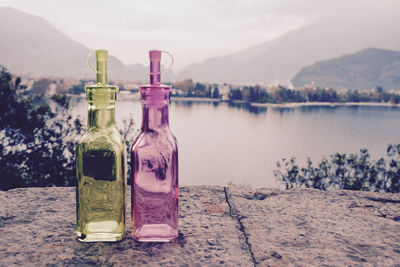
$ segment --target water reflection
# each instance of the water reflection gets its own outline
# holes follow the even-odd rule
[[[359,105],[355,104],[345,105],[338,104],[338,105],[333,104],[331,105],[308,105],[293,107],[272,107],[271,110],[276,112],[280,114],[291,113],[298,111],[304,113],[331,113],[340,112],[346,109],[346,112],[350,112],[354,113],[361,112],[388,111],[399,111],[400,107],[396,106],[392,106],[388,105],[389,106],[369,105]]]
[[[258,106],[254,106],[249,103],[244,103],[228,102],[228,106],[231,108],[243,110],[245,110],[251,113],[252,114],[258,115],[267,112],[267,107]]]
[[[318,106],[308,106],[288,107],[273,107],[272,109],[273,111],[278,113],[281,115],[288,114],[296,112],[301,112],[306,114],[319,113],[332,113],[336,111],[338,107],[339,106],[329,106],[322,105]]]
[[[220,104],[220,102],[212,102],[212,104],[214,107],[218,107]]]
[[[191,108],[195,106],[209,106],[210,104],[215,108],[226,105],[230,108],[235,109],[244,110],[252,114],[259,115],[267,112],[267,107],[258,106],[254,106],[249,103],[245,102],[237,103],[239,102],[224,102],[209,100],[203,99],[205,100],[194,101],[190,100],[178,99],[180,100],[175,99],[170,102],[177,106]]]

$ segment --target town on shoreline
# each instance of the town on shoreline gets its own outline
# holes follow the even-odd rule
[[[172,89],[171,94],[171,99],[175,101],[193,101],[247,103],[253,106],[260,107],[267,107],[290,108],[309,106],[352,106],[356,105],[371,106],[398,106],[400,103],[400,91],[393,89],[388,89],[377,86],[376,88],[360,90],[353,90],[346,88],[335,89],[333,88],[321,88],[312,83],[301,87],[286,86],[280,85],[267,86],[257,85],[237,85],[225,83],[207,83],[195,82],[191,79],[171,83],[166,81],[166,85],[171,85]],[[51,78],[33,77],[21,76],[21,86],[26,93],[45,96],[51,96],[55,94],[80,95],[84,95],[84,89],[86,85],[93,84],[95,80],[89,80],[70,78]],[[139,99],[139,88],[142,82],[124,81],[112,81],[109,83],[119,86],[120,90],[119,99],[124,100],[132,100]]]

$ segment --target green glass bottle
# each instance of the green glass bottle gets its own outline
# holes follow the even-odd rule
[[[76,170],[78,183],[76,189],[76,231],[79,240],[85,242],[108,241],[117,241],[122,240],[125,234],[125,191],[126,187],[125,160],[125,144],[115,125],[115,104],[118,87],[107,84],[107,66],[108,52],[104,50],[96,50],[97,72],[97,84],[85,87],[88,104],[88,120],[87,131],[78,144],[76,154]]]

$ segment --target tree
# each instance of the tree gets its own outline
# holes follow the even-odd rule
[[[213,92],[213,98],[219,98],[220,97],[218,88],[216,85]]]
[[[48,90],[51,83],[51,80],[46,78],[42,78],[35,82],[34,83],[31,90],[33,94],[37,95],[38,96],[42,97],[47,94],[46,93]]]
[[[206,95],[204,96],[211,98],[212,94],[212,89],[211,85],[209,85],[207,91],[206,90]]]
[[[11,188],[33,186],[66,186],[75,184],[75,164],[73,158],[75,147],[76,137],[82,132],[82,126],[79,120],[74,120],[69,116],[64,116],[63,112],[68,105],[69,98],[62,96],[53,97],[58,112],[54,113],[42,97],[25,97],[20,94],[20,79],[16,79],[13,85],[12,77],[4,68],[0,66],[0,145],[2,153],[0,155],[0,189],[6,190]]]
[[[173,87],[177,89],[181,89],[183,91],[188,95],[193,95],[193,92],[190,92],[194,90],[195,86],[195,85],[192,79],[185,79],[187,80],[175,82],[173,85]]]
[[[230,100],[242,100],[243,98],[243,97],[242,93],[240,89],[231,89],[228,96]]]
[[[197,82],[194,89],[195,91],[195,95],[198,96],[204,96],[206,95],[205,88],[206,90],[206,86],[204,84]]]
[[[73,87],[68,90],[71,94],[78,94],[78,95],[85,92],[84,88],[84,84],[80,83],[82,84],[77,85],[73,85]]]
[[[390,102],[395,104],[399,104],[400,102],[400,95],[392,94],[390,98]]]
[[[355,90],[353,91],[349,90],[347,94],[347,101],[350,102],[360,102],[360,95],[358,91],[359,90]]]

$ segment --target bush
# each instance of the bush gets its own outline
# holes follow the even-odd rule
[[[396,193],[400,192],[400,144],[395,145],[388,145],[386,157],[373,162],[367,149],[361,149],[358,154],[344,154],[336,153],[330,156],[329,160],[323,158],[315,167],[309,157],[305,166],[300,168],[296,162],[296,158],[284,159],[277,162],[278,169],[274,171],[274,175],[277,180],[285,185],[286,189],[297,188],[314,188],[322,190],[335,189],[357,190],[368,191],[379,191]]]
[[[5,190],[22,187],[71,186],[76,185],[75,162],[75,152],[76,144],[84,132],[83,125],[79,119],[73,119],[68,113],[70,97],[62,94],[57,94],[46,100],[42,97],[43,92],[39,95],[24,96],[24,85],[20,85],[21,79],[12,77],[5,68],[0,66],[0,146],[1,150],[0,159],[0,190]],[[120,132],[126,141],[127,154],[129,155],[130,147],[138,133],[134,128],[135,124],[132,118],[123,121],[125,127]],[[131,176],[130,166],[128,164],[128,183]]]
[[[132,117],[128,119],[124,119],[123,122],[123,130],[119,130],[121,135],[125,141],[126,151],[126,156],[128,159],[131,155],[131,147],[136,139],[140,133],[139,129],[135,130],[135,123]],[[127,183],[128,185],[132,185],[132,174],[131,165],[127,163]]]
[[[53,103],[47,103],[42,97],[28,96],[22,96],[19,78],[13,79],[6,69],[0,66],[0,146],[1,150],[0,159],[0,189],[5,190],[18,187],[43,186],[68,186],[76,184],[74,155],[76,139],[83,132],[82,125],[79,120],[73,120],[70,116],[66,116],[66,110],[70,99],[65,96],[53,96]],[[51,109],[49,104],[54,104],[56,113]]]

